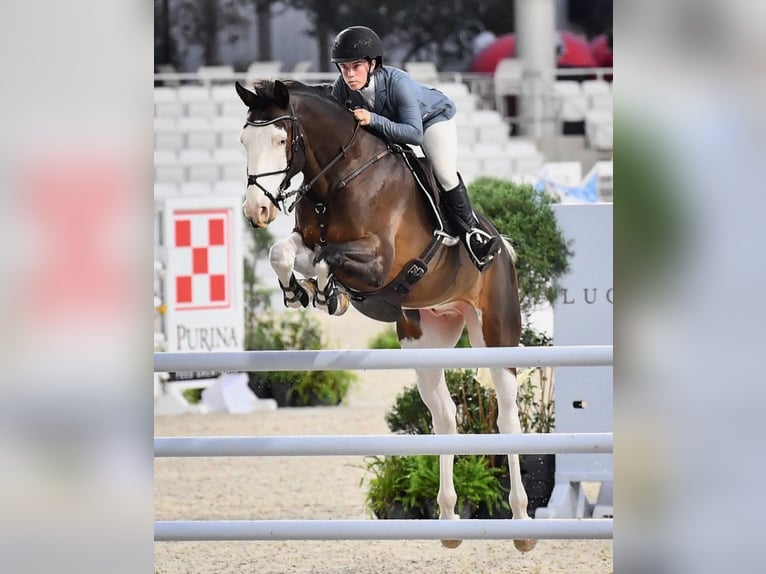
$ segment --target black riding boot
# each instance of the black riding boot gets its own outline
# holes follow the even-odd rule
[[[451,221],[459,230],[461,239],[466,247],[471,258],[477,268],[482,272],[490,264],[501,248],[501,238],[489,234],[478,227],[478,222],[472,209],[467,191],[461,176],[458,173],[459,183],[455,188],[443,192],[441,197],[444,197],[449,208],[448,212],[451,217]]]

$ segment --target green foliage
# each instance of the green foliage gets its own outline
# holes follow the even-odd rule
[[[497,431],[496,423],[497,405],[494,390],[483,387],[475,377],[476,371],[472,369],[460,369],[456,370],[446,370],[445,377],[450,394],[457,407],[457,423],[458,433],[487,434]],[[429,434],[433,433],[430,413],[420,397],[417,385],[411,385],[403,390],[398,396],[392,408],[385,416],[386,422],[392,432],[407,434]]]
[[[326,347],[320,323],[305,310],[287,311],[277,314],[271,311],[265,311],[257,317],[251,331],[246,334],[246,349],[251,350],[319,350]],[[290,384],[288,399],[297,406],[309,405],[316,401],[322,404],[338,404],[345,398],[352,385],[357,379],[356,373],[349,371],[335,370],[331,371],[279,371],[257,373],[261,385],[270,386],[280,384]]]
[[[398,349],[401,347],[394,327],[388,327],[371,339],[368,343],[368,347],[374,349]],[[462,334],[456,345],[459,348],[470,347],[467,331],[464,329]]]
[[[557,295],[557,281],[568,269],[568,259],[572,254],[558,226],[552,207],[554,199],[544,192],[538,192],[529,184],[522,185],[504,180],[482,177],[473,182],[468,188],[475,209],[485,214],[495,225],[500,233],[509,239],[517,254],[516,266],[518,277],[522,312],[528,315],[532,309],[545,302],[553,302]]]
[[[439,518],[432,515],[431,508],[438,494],[440,475],[439,456],[430,456],[418,455],[412,456],[367,457],[366,470],[373,476],[368,479],[369,486],[365,501],[366,509],[381,518],[386,518],[392,505],[398,504],[413,514],[430,518]],[[473,510],[483,504],[491,514],[500,508],[508,508],[497,476],[504,471],[489,466],[487,456],[469,456],[456,456],[454,468],[454,481],[458,499],[457,503],[458,509],[467,503]]]
[[[400,343],[394,327],[388,327],[372,338],[368,343],[368,347],[372,349],[400,349]]]

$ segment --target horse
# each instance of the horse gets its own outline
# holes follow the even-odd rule
[[[291,234],[271,247],[269,257],[288,307],[306,307],[309,303],[333,315],[343,314],[350,304],[372,319],[393,322],[402,348],[454,347],[466,327],[472,346],[509,347],[520,344],[521,317],[513,248],[508,241],[487,270],[478,272],[461,243],[452,247],[426,194],[421,190],[404,154],[368,130],[361,129],[350,111],[331,97],[329,87],[275,80],[255,82],[253,91],[236,82],[235,89],[248,110],[240,138],[247,155],[247,186],[242,212],[254,227],[265,228],[283,211],[295,211],[295,227]],[[457,433],[456,408],[447,387],[443,369],[416,369],[418,393],[431,413],[435,434]],[[520,433],[515,368],[491,368],[498,404],[497,425],[501,433]],[[437,498],[441,520],[460,519],[455,510],[457,497],[453,481],[454,455],[440,455],[440,480]],[[511,490],[508,498],[515,519],[528,520],[527,497],[521,478],[518,454],[508,454]],[[514,540],[515,547],[523,552],[533,549],[535,540]],[[290,190],[291,179],[302,172],[304,184]],[[441,540],[444,547],[455,548],[460,540]],[[477,214],[486,229],[491,225],[485,217]]]

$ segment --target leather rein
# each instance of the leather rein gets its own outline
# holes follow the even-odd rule
[[[268,120],[246,120],[246,125],[261,127],[273,124],[288,119],[291,123],[292,140],[290,146],[291,150],[285,169],[255,174],[247,173],[247,186],[256,185],[273,204],[280,210],[287,213],[292,212],[303,197],[308,197],[314,206],[316,213],[321,216],[325,213],[328,205],[339,190],[343,188],[352,180],[391,151],[389,148],[380,151],[355,170],[345,177],[329,191],[324,201],[319,200],[313,192],[313,185],[342,159],[346,157],[348,150],[352,147],[359,131],[360,124],[356,122],[352,135],[347,144],[341,148],[338,154],[308,182],[304,182],[298,189],[287,191],[293,177],[303,170],[305,166],[306,152],[303,130],[291,104],[289,115],[284,115]],[[285,174],[275,196],[258,182],[258,178],[280,174]],[[300,149],[303,155],[303,165],[297,167],[294,163]],[[323,233],[326,228],[322,226],[322,232],[320,238],[321,243],[327,243]],[[294,198],[290,204],[286,203],[290,198]]]

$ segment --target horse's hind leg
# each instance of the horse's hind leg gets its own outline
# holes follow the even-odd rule
[[[456,313],[440,314],[425,310],[407,312],[397,323],[397,333],[403,348],[453,347],[460,337],[464,323],[462,316]],[[443,369],[416,369],[417,381],[420,396],[431,413],[434,432],[438,434],[457,434],[456,407],[448,390]],[[457,498],[453,478],[454,455],[440,455],[440,482],[437,500],[440,510],[440,519],[459,519],[455,512]],[[460,544],[460,540],[441,540],[444,547],[455,548]]]
[[[516,290],[508,287],[515,285],[515,275],[509,261],[502,258],[483,276],[486,282],[481,299],[481,313],[466,313],[466,319],[472,346],[504,347],[517,346],[520,338],[521,324]],[[497,423],[499,432],[518,434],[522,433],[517,402],[518,386],[515,369],[497,368],[490,368],[498,403],[498,412]],[[511,491],[508,496],[514,519],[530,519],[527,510],[528,498],[522,481],[518,454],[508,454]],[[514,540],[515,547],[522,552],[531,551],[536,545],[535,539]]]

